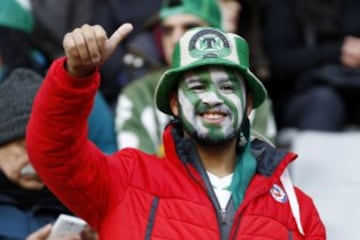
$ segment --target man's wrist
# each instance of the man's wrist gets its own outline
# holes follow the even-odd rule
[[[82,78],[90,76],[96,69],[96,66],[77,67],[71,66],[68,62],[68,60],[65,60],[64,65],[65,70],[72,76],[78,78]]]

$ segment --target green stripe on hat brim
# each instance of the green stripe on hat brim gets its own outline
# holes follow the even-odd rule
[[[235,63],[231,61],[225,59],[213,58],[199,60],[185,67],[181,67],[167,70],[162,76],[159,81],[155,91],[155,103],[158,109],[164,113],[172,115],[170,104],[170,93],[177,84],[177,79],[182,72],[203,66],[221,66],[230,67],[240,71],[240,72],[244,77],[250,90],[253,94],[253,108],[257,108],[260,104],[261,105],[267,96],[267,92],[264,86],[258,78],[248,69],[246,69]]]

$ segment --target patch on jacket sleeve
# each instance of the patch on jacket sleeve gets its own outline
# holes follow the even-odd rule
[[[279,185],[275,184],[274,184],[270,190],[270,193],[274,199],[278,202],[283,203],[287,202],[288,199],[286,194],[285,192]]]

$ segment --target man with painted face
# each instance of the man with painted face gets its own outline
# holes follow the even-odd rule
[[[250,138],[247,114],[262,103],[266,97],[266,90],[254,74],[249,70],[248,47],[244,39],[236,35],[223,32],[215,28],[195,28],[184,34],[175,47],[171,68],[162,75],[155,92],[156,105],[160,111],[173,116],[177,120],[167,126],[164,133],[165,156],[161,158],[133,148],[123,149],[112,155],[105,155],[86,139],[87,128],[86,120],[100,81],[98,66],[103,63],[132,28],[131,24],[124,24],[108,39],[102,27],[85,25],[65,35],[63,42],[66,56],[54,62],[34,102],[33,111],[27,132],[27,145],[31,162],[49,188],[71,209],[98,231],[101,239],[275,239],[325,239],[325,230],[312,199],[292,185],[286,167],[297,155],[283,152],[260,140]]]

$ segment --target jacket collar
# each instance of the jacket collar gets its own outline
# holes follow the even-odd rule
[[[254,156],[257,162],[256,173],[257,173],[267,178],[271,176],[280,176],[287,166],[291,162],[296,159],[297,155],[295,153],[289,152],[282,150],[276,149],[275,147],[268,143],[258,139],[254,139],[251,143],[251,152]],[[165,129],[163,136],[164,147],[165,149],[165,154],[168,158],[176,161],[176,164],[193,163],[193,159],[192,155],[196,153],[196,150],[191,141],[183,138],[180,134],[180,130],[177,123],[170,123]]]

